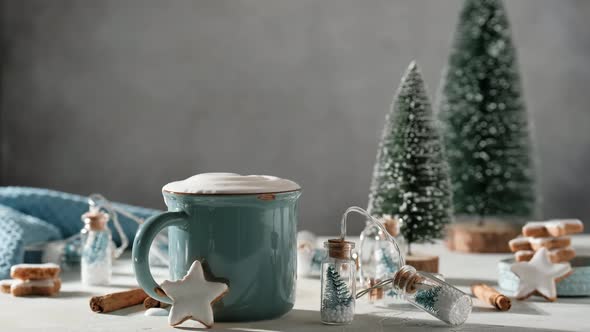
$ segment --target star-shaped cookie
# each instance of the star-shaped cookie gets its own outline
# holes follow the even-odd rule
[[[516,298],[520,300],[526,299],[536,292],[545,298],[550,301],[555,301],[557,297],[556,286],[556,282],[566,277],[573,272],[569,263],[558,263],[554,264],[550,261],[548,253],[546,248],[542,248],[537,251],[529,262],[520,262],[514,263],[511,267],[511,271],[517,275],[520,279],[519,288],[516,294]]]
[[[200,322],[208,328],[212,327],[214,320],[213,315],[212,304],[222,298],[228,291],[228,286],[224,283],[209,281],[205,279],[203,268],[200,261],[196,260],[191,266],[187,274],[183,279],[176,281],[165,281],[160,285],[164,291],[173,301],[169,316],[169,324],[173,326],[180,324],[188,319],[192,319]]]

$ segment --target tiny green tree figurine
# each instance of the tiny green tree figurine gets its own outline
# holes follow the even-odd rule
[[[447,164],[443,154],[441,138],[436,125],[425,89],[423,80],[416,64],[412,62],[404,76],[393,102],[391,110],[387,117],[377,156],[369,198],[369,212],[374,216],[391,215],[401,221],[401,233],[407,241],[407,254],[411,255],[411,243],[428,242],[441,237],[444,226],[451,221],[451,198]]]
[[[324,300],[322,304],[324,308],[328,308],[333,309],[339,306],[343,306],[348,307],[352,302],[352,295],[349,288],[340,275],[333,266],[329,265],[326,271],[325,286],[325,293]]]
[[[451,171],[454,209],[458,215],[476,216],[482,226],[485,217],[529,218],[535,213],[535,195],[528,122],[525,106],[521,93],[521,85],[516,60],[516,52],[512,43],[507,15],[501,0],[466,0],[461,13],[441,91],[440,110],[439,114],[445,130],[445,145]]]

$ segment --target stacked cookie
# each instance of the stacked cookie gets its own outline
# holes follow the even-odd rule
[[[515,259],[517,262],[530,261],[536,251],[542,248],[546,248],[551,262],[556,263],[569,262],[574,258],[576,254],[575,250],[571,247],[571,238],[569,235],[582,232],[584,228],[583,224],[580,220],[574,219],[567,219],[563,220],[554,220],[539,222],[528,222],[522,229],[523,236],[514,239],[509,242],[510,249],[515,253]]]
[[[60,271],[60,267],[55,264],[50,263],[46,264],[19,264],[11,267],[11,277],[14,278],[0,281],[0,290],[4,293],[10,293],[14,296],[28,296],[32,295],[45,296],[51,296],[57,294],[61,287],[61,281],[59,277]]]

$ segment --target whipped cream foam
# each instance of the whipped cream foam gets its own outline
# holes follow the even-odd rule
[[[250,194],[273,193],[292,191],[302,189],[298,184],[290,180],[273,176],[261,175],[241,175],[233,173],[202,173],[188,178],[184,180],[172,182],[165,185],[162,190],[167,192],[193,194]]]

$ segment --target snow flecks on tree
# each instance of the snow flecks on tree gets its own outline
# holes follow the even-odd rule
[[[444,227],[451,219],[451,192],[447,165],[438,128],[435,122],[422,77],[416,64],[412,62],[403,78],[392,105],[390,113],[387,115],[374,169],[373,177],[369,199],[369,211],[372,215],[379,216],[387,214],[394,216],[401,222],[401,232],[408,244],[408,253],[411,253],[411,243],[428,242],[441,237]]]
[[[454,209],[458,215],[478,216],[480,222],[486,217],[532,217],[535,213],[535,200],[534,177],[528,119],[522,95],[515,49],[512,42],[507,14],[501,0],[466,0],[460,16],[448,64],[440,91],[439,114],[444,126],[446,151],[451,169]]]
[[[414,299],[416,303],[417,303],[432,314],[436,315],[439,311],[439,306],[437,303],[439,299],[439,295],[443,287],[436,286],[426,290],[422,290],[418,291]]]
[[[328,266],[326,271],[325,284],[324,294],[322,306],[325,308],[334,308],[340,306],[350,306],[353,300],[352,295],[348,286],[333,266]]]

